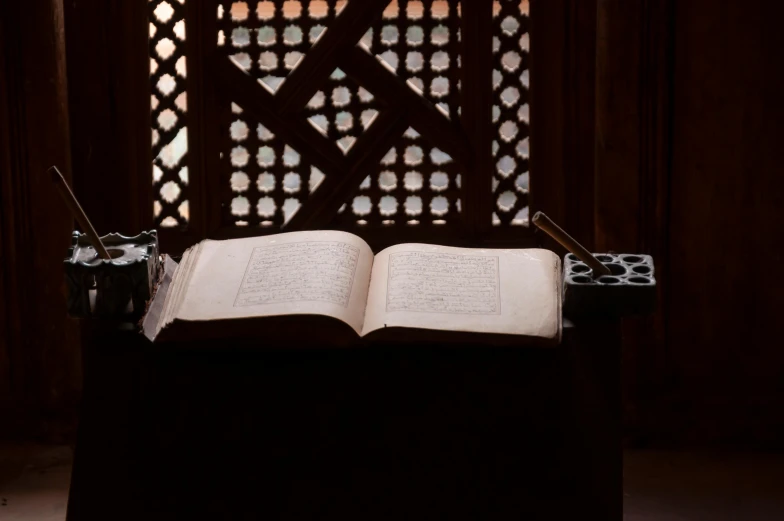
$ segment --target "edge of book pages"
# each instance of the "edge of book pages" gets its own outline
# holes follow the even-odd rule
[[[164,254],[162,265],[162,276],[152,296],[151,301],[141,322],[141,327],[142,333],[146,338],[152,342],[155,340],[158,330],[159,323],[161,319],[166,298],[175,271],[178,265],[169,255]]]

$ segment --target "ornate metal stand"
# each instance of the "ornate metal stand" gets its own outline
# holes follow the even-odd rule
[[[127,318],[132,320],[140,317],[144,312],[146,303],[150,298],[154,284],[157,278],[160,264],[157,231],[144,232],[134,237],[128,237],[115,233],[100,237],[112,258],[108,260],[101,259],[85,234],[73,232],[72,244],[64,261],[65,278],[67,286],[67,302],[69,315],[78,318],[98,317],[103,318]]]

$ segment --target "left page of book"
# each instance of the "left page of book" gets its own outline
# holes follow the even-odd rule
[[[177,281],[181,295],[173,302],[172,318],[187,321],[207,321],[242,318],[305,314],[327,315],[349,324],[359,335],[362,329],[373,257],[371,248],[359,237],[344,232],[330,231],[309,231],[221,241],[204,241],[199,245],[188,274]]]

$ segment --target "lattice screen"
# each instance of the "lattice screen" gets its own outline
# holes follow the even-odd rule
[[[228,209],[234,225],[245,226],[279,227],[293,215],[312,192],[316,190],[324,178],[324,174],[296,150],[277,137],[238,105],[232,104],[232,121],[230,125],[230,135],[232,146],[228,156],[232,171],[229,182],[231,187],[231,202]]]
[[[376,169],[365,178],[353,198],[341,208],[334,224],[337,228],[350,229],[355,226],[376,225],[384,226],[429,224],[444,225],[460,212],[460,179],[459,168],[449,155],[430,145],[413,129],[409,128],[394,147],[389,150]]]
[[[459,115],[460,20],[460,2],[443,0],[421,1],[393,0],[387,6],[380,22],[376,23],[360,42],[361,46],[378,57],[393,71],[408,82],[409,86],[433,103],[449,118]]]
[[[185,27],[184,0],[149,0],[149,7],[151,103],[154,211],[155,226],[165,227],[186,227],[189,220],[189,203],[187,197],[188,176],[187,157],[188,142],[187,133],[187,109],[185,40],[186,36]]]
[[[222,161],[223,169],[230,168],[231,204],[223,214],[223,222],[229,225],[277,228],[289,220],[307,198],[321,183],[325,175],[291,146],[268,130],[237,104],[232,102],[231,111],[238,116],[232,119],[230,130],[232,149],[228,153],[229,162]],[[258,1],[252,11],[253,2],[222,2],[218,8],[218,45],[240,67],[271,93],[275,93],[302,58],[346,5],[346,0],[298,2],[300,1]],[[335,70],[324,87],[313,96],[303,111],[303,116],[326,138],[332,140],[343,153],[348,152],[361,131],[372,122],[377,113],[372,95],[357,86],[339,70]]]
[[[379,106],[372,94],[349,79],[342,70],[336,68],[330,76],[323,89],[318,91],[310,100],[303,111],[308,121],[327,138],[335,142],[344,154],[348,152],[361,134],[371,125],[377,116]]]
[[[220,177],[221,192],[207,196],[222,198],[221,225],[259,228],[261,232],[280,229],[296,212],[308,210],[308,203],[325,179],[356,167],[367,150],[354,154],[356,147],[382,116],[399,110],[388,91],[379,93],[355,74],[347,74],[338,66],[325,78],[309,86],[308,99],[282,116],[316,129],[304,150],[264,127],[251,106],[243,106],[242,97],[231,97],[232,82],[225,81],[226,96],[221,97],[218,171],[203,174]],[[465,162],[438,148],[431,139],[404,124],[396,138],[387,142],[385,155],[376,163],[364,165],[353,186],[342,192],[345,202],[324,226],[348,229],[405,226],[459,226],[461,219],[461,174],[465,176]],[[461,97],[461,3],[456,0],[391,0],[355,45],[383,65],[383,71],[437,109],[429,117],[444,118],[444,124],[459,134]],[[276,100],[290,75],[347,8],[364,0],[283,0],[237,1],[223,0],[206,6],[217,10],[217,51],[250,77],[269,100]],[[528,38],[528,0],[493,0],[493,100],[493,123],[497,138],[491,143],[495,167],[492,183],[493,214],[487,218],[496,226],[528,224]],[[188,225],[187,102],[185,87],[185,0],[150,0],[150,37],[155,210],[155,222],[162,227]],[[311,154],[327,146],[335,148],[338,167],[324,172],[315,166],[320,162]]]
[[[396,144],[386,154],[376,169],[365,178],[353,198],[342,207],[334,223],[336,227],[349,229],[357,225],[414,225],[425,224],[444,225],[450,220],[455,222],[460,209],[460,175],[458,166],[449,155],[435,147],[410,127]],[[393,0],[385,9],[381,19],[364,36],[359,45],[380,60],[391,71],[404,80],[410,88],[435,105],[444,116],[450,119],[459,117],[460,53],[460,3],[435,0],[428,2]]]
[[[313,0],[309,1],[283,0],[263,0],[258,2],[249,1],[221,2],[217,14],[219,22],[218,45],[225,48],[239,66],[249,73],[272,92],[276,91],[288,75],[346,5],[347,0]]]
[[[529,177],[529,115],[528,94],[529,80],[528,57],[529,45],[528,22],[528,0],[520,1],[495,1],[493,6],[494,22],[493,50],[494,56],[493,88],[495,95],[493,110],[493,122],[497,131],[497,138],[493,143],[493,154],[496,166],[493,182],[493,191],[496,210],[493,214],[493,225],[527,225],[529,216],[528,201]]]

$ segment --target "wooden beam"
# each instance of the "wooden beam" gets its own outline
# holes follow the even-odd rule
[[[209,62],[203,50],[217,39],[207,35],[217,34],[214,12],[206,12],[200,2],[187,2],[184,7],[185,25],[189,33],[184,43],[187,67],[186,90],[188,106],[186,118],[188,147],[187,158],[188,177],[187,190],[189,205],[189,220],[186,227],[198,237],[204,237],[208,231],[208,183],[218,176],[209,176],[205,163],[208,142],[205,138],[205,129],[210,123],[204,119],[204,92],[212,86],[212,82],[207,81]],[[201,27],[206,22],[208,27]],[[176,70],[171,75],[176,77]],[[209,27],[211,32],[205,31]],[[168,62],[175,61],[169,58]]]
[[[211,77],[215,62],[227,59],[218,52],[217,39],[213,36],[218,33],[218,21],[212,9],[204,10],[202,2],[189,2],[186,6],[186,24],[190,33],[200,36],[188,39],[188,81],[199,81],[198,91],[191,92],[191,83],[188,84],[189,135],[188,133],[190,163],[198,163],[197,173],[202,179],[200,191],[200,205],[203,215],[198,216],[206,236],[221,227],[222,197],[214,195],[221,194],[223,180],[220,175],[220,155],[223,145],[220,136],[228,134],[228,126],[221,128],[223,100],[219,95],[220,87]],[[197,6],[201,12],[195,14],[189,11]],[[196,66],[192,65],[193,61],[202,62]],[[194,212],[191,208],[191,216],[194,217]]]
[[[461,119],[463,127],[468,135],[468,141],[474,153],[473,161],[468,163],[463,179],[462,187],[463,213],[466,226],[470,234],[475,236],[486,234],[492,224],[493,188],[493,166],[492,144],[495,138],[492,120],[493,90],[492,3],[484,0],[463,0],[462,5],[461,28],[463,47],[461,69]]]
[[[49,166],[58,163],[70,178],[68,91],[65,64],[65,41],[62,2],[57,0],[32,0],[28,2],[0,2],[0,172],[0,311],[0,389],[0,434],[22,439],[60,440],[72,437],[81,388],[81,359],[78,324],[66,317],[66,300],[63,289],[63,262],[73,229],[73,221],[46,173]]]
[[[597,251],[633,251],[652,254],[656,263],[658,306],[656,315],[624,323],[624,372],[625,422],[630,432],[642,432],[646,438],[655,438],[664,430],[660,426],[678,423],[671,415],[658,412],[673,410],[665,398],[675,390],[674,357],[669,349],[670,307],[668,296],[672,287],[667,263],[669,247],[669,190],[673,136],[669,123],[673,115],[670,89],[675,77],[673,47],[676,24],[673,16],[674,0],[599,0],[597,11],[595,187],[595,234]],[[696,248],[701,260],[707,250]],[[686,337],[695,328],[692,318]],[[689,242],[700,244],[695,235]],[[690,344],[678,352],[689,352]]]
[[[333,216],[363,180],[367,176],[376,168],[383,157],[400,137],[408,126],[408,122],[398,111],[386,110],[379,115],[374,123],[359,138],[349,154],[349,160],[353,166],[343,175],[328,175],[313,195],[307,200],[308,213],[298,211],[287,224],[283,226],[282,231],[291,231],[301,229],[316,229],[328,224]]]
[[[322,84],[336,68],[341,57],[347,50],[355,45],[375,20],[380,17],[388,3],[388,0],[362,0],[349,3],[317,42],[305,55],[301,62],[287,77],[276,94],[276,105],[280,113],[296,112],[308,102]]]
[[[413,90],[399,77],[388,70],[375,58],[356,46],[349,50],[339,64],[344,72],[374,95],[381,99],[392,109],[405,113],[412,127],[437,147],[450,155],[465,168],[472,164],[471,146],[467,137],[458,126],[452,123],[427,100]],[[488,151],[490,146],[488,141]]]
[[[217,60],[217,72],[225,80],[224,85],[232,86],[230,94],[236,103],[259,119],[261,123],[295,149],[301,154],[306,155],[310,162],[329,176],[339,175],[348,170],[348,164],[346,159],[335,145],[328,140],[303,119],[278,114],[274,109],[276,102],[275,98],[255,81],[251,76],[237,67],[227,59]]]
[[[564,188],[564,226],[574,237],[588,248],[594,251],[594,215],[595,153],[596,57],[596,0],[570,0],[566,7],[566,41],[564,65],[565,85],[571,86],[565,89],[563,103],[565,120],[563,125],[564,139],[564,169],[563,178]]]
[[[545,211],[555,222],[565,222],[567,188],[564,181],[565,157],[566,111],[565,102],[569,90],[566,85],[566,69],[568,50],[568,3],[576,0],[555,0],[544,2],[530,2],[531,27],[530,32],[531,47],[530,56],[531,81],[530,86],[531,153],[530,160],[530,212]],[[560,248],[557,243],[548,241],[545,245]]]

